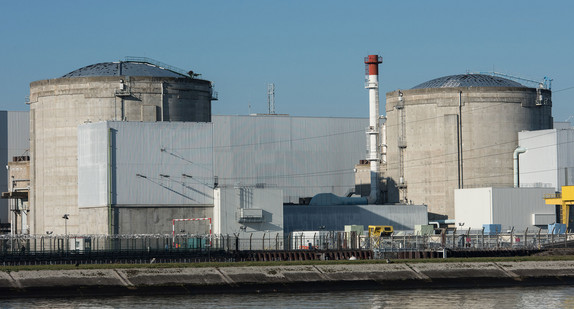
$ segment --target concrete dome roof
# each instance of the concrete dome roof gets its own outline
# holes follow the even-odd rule
[[[107,62],[90,65],[76,70],[62,76],[63,78],[78,77],[107,76],[140,76],[159,77],[190,78],[188,76],[166,69],[156,65],[145,62],[125,61],[126,62],[119,61],[121,62]]]
[[[519,83],[508,79],[507,79],[496,76],[480,74],[462,74],[458,75],[454,75],[446,76],[427,81],[416,86],[410,89],[439,88],[468,87],[526,87]]]

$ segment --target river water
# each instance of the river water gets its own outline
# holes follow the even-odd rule
[[[488,308],[574,308],[574,286],[555,286],[553,287],[511,287],[507,288],[419,290],[367,291],[344,291],[320,293],[289,293],[243,294],[191,295],[169,296],[136,296],[81,298],[43,298],[9,299],[0,301],[0,308],[135,308],[139,309],[156,308],[312,308],[426,308]]]

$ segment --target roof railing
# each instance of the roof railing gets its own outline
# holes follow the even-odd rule
[[[551,90],[551,84],[553,80],[545,76],[543,80],[542,81],[538,81],[524,78],[507,74],[502,73],[493,71],[489,72],[473,72],[469,74],[484,74],[488,75],[501,77],[510,79],[519,82],[530,84],[534,88],[538,88]]]
[[[137,62],[146,63],[171,71],[175,73],[180,74],[186,76],[193,77],[195,76],[190,76],[189,72],[179,68],[166,64],[151,58],[145,57],[126,56],[124,60],[124,61]]]

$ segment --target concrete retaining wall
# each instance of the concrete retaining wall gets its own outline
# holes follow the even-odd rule
[[[447,288],[508,286],[517,285],[551,285],[574,284],[574,261],[544,261],[540,262],[459,263],[364,264],[243,267],[167,268],[103,269],[83,269],[63,270],[52,270],[0,272],[0,298],[32,296],[68,296],[144,294],[176,294],[280,292],[368,289]]]

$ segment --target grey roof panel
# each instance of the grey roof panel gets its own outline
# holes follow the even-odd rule
[[[519,83],[511,80],[496,76],[480,74],[463,74],[459,75],[454,75],[441,77],[420,84],[410,89],[440,88],[465,87],[526,87]]]
[[[107,62],[90,65],[76,70],[62,76],[63,78],[74,77],[105,76],[140,76],[163,77],[174,77],[176,78],[189,77],[184,75],[165,69],[155,65],[143,62]]]

